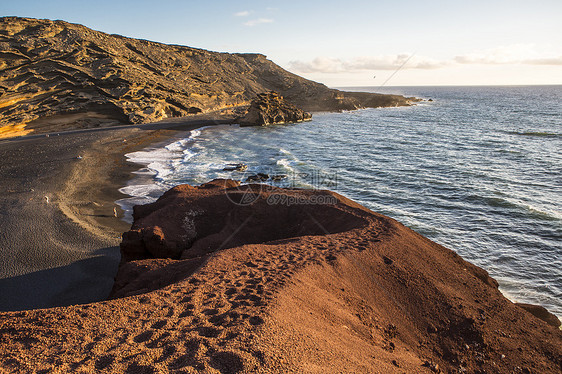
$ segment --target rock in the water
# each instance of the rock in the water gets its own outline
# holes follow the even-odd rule
[[[258,94],[257,98],[253,100],[246,115],[238,120],[241,126],[264,126],[274,124],[280,124],[301,122],[310,120],[313,115],[300,109],[284,100],[278,93],[271,91],[270,92]]]
[[[246,182],[261,182],[266,181],[271,177],[267,174],[263,173],[257,173],[259,174],[249,176],[247,177]]]
[[[223,167],[223,171],[244,171],[247,169],[247,165],[243,163],[237,163],[233,164],[227,164],[227,165],[224,169]]]
[[[273,175],[270,177],[272,181],[279,181],[287,178],[287,175],[283,174],[279,174],[277,175]]]

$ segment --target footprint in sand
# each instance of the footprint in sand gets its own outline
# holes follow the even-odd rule
[[[146,341],[150,339],[153,335],[155,333],[151,330],[146,330],[148,331],[143,332],[140,334],[136,336],[135,336],[133,340],[137,343],[141,343]]]
[[[203,326],[204,327],[200,327],[196,328],[196,330],[200,336],[210,338],[216,338],[220,335],[222,331],[219,329],[213,327],[209,327]]]
[[[164,332],[159,336],[151,341],[146,343],[147,348],[153,349],[165,347],[170,344],[169,343],[169,337],[171,336],[169,332]]]
[[[248,322],[252,325],[260,325],[264,323],[264,319],[259,316],[251,316],[248,320]]]
[[[156,329],[160,329],[164,327],[167,323],[167,321],[165,320],[161,320],[152,324],[151,328]]]
[[[244,369],[243,361],[241,357],[237,354],[232,352],[215,352],[211,357],[210,366],[218,370],[223,374],[234,374],[239,372]]]
[[[210,308],[212,309],[207,309],[203,310],[203,314],[208,315],[215,315],[219,313],[219,310],[215,308]]]
[[[115,356],[111,354],[107,354],[100,357],[95,361],[95,366],[96,370],[102,370],[108,368],[114,361],[115,360]]]
[[[173,355],[175,354],[177,350],[175,346],[173,345],[166,345],[162,350],[162,352],[160,356],[154,361],[158,363],[160,362],[163,362],[167,360]]]

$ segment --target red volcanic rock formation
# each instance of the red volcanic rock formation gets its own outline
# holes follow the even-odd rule
[[[240,185],[235,181],[217,180],[198,187],[184,185],[173,188],[152,204],[135,208],[135,223],[122,242],[123,258],[111,300],[87,305],[0,314],[0,371],[131,372],[200,371],[214,373],[285,372],[368,373],[454,373],[559,373],[562,362],[562,332],[507,300],[497,289],[497,283],[482,269],[389,218],[373,212],[337,194],[326,191],[283,189],[262,185]]]
[[[195,258],[219,250],[251,243],[261,243],[276,240],[307,235],[320,235],[344,231],[367,223],[357,217],[346,213],[329,204],[301,204],[297,205],[283,204],[282,199],[296,194],[303,198],[319,192],[302,190],[296,191],[271,190],[266,185],[242,186],[236,181],[219,179],[198,187],[183,184],[167,191],[156,203],[134,207],[134,223],[130,231],[124,233],[121,248],[122,256],[125,261],[149,258]],[[329,201],[338,201],[334,196],[328,195]]]

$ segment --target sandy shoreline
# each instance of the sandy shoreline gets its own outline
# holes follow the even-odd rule
[[[118,191],[132,176],[131,172],[139,169],[140,165],[129,163],[124,155],[158,143],[168,142],[174,137],[203,126],[228,122],[232,120],[231,116],[214,113],[154,124],[104,129],[97,131],[76,131],[46,136],[35,136],[0,142],[0,152],[3,162],[0,168],[0,188],[5,192],[0,198],[0,251],[0,311],[43,308],[92,302],[106,299],[112,286],[120,258],[119,249],[120,235],[131,226],[121,219],[122,212],[115,201],[126,196]],[[114,217],[113,207],[117,209],[119,217]]]

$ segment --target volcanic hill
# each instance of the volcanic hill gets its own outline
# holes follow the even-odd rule
[[[179,45],[170,45],[98,32],[81,25],[66,22],[12,17],[0,17],[0,137],[57,131],[66,129],[144,123],[196,113],[248,105],[257,94],[275,90],[293,104],[307,111],[333,111],[372,107],[409,105],[414,99],[391,95],[339,91],[300,77],[281,68],[261,54],[218,53]]]

